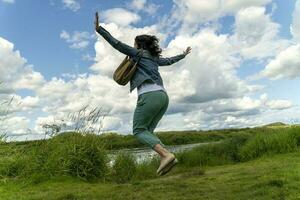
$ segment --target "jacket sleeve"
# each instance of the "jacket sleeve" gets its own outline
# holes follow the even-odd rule
[[[184,54],[180,54],[176,56],[163,58],[163,57],[158,58],[157,62],[159,66],[164,66],[171,65],[176,62],[177,62],[182,59],[186,57],[185,56]]]
[[[99,29],[97,31],[109,44],[120,52],[129,56],[134,56],[138,53],[138,49],[130,46],[120,41],[115,38],[105,29],[101,26],[99,26]]]

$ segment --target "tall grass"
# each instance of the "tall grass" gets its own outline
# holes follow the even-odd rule
[[[57,137],[47,141],[42,140],[40,141],[36,141],[26,148],[19,149],[17,153],[8,160],[6,165],[0,169],[2,176],[26,178],[34,176],[38,177],[49,178],[54,176],[67,175],[77,177],[86,180],[103,179],[107,170],[107,154],[99,140],[95,140],[95,135],[91,134],[82,135],[78,133],[66,135],[59,137]]]
[[[220,143],[210,144],[203,146],[197,147],[185,152],[178,153],[177,156],[182,166],[188,167],[201,166],[206,166],[220,165],[230,163],[241,162],[257,158],[261,156],[266,155],[281,153],[291,152],[296,150],[300,145],[300,126],[294,126],[292,127],[283,129],[279,129],[261,128],[256,130],[255,134],[249,134],[249,132],[240,132],[235,135],[231,135],[232,137],[226,139]]]
[[[117,155],[112,166],[108,165],[109,161],[107,154],[107,145],[96,135],[92,134],[72,133],[59,135],[48,140],[35,141],[24,145],[19,145],[15,144],[14,148],[8,148],[7,144],[0,147],[0,177],[26,178],[35,183],[57,176],[70,176],[79,178],[88,181],[96,180],[103,181],[110,181],[120,183],[124,183],[148,179],[157,177],[156,170],[159,165],[159,158],[155,157],[151,160],[147,160],[141,163],[137,163],[133,155],[124,152]],[[300,126],[294,126],[289,128],[272,129],[268,128],[259,128],[247,130],[235,131],[231,133],[226,133],[226,139],[219,143],[210,144],[199,146],[186,151],[175,154],[179,161],[177,168],[182,169],[193,167],[213,166],[246,161],[266,155],[295,151],[300,145]],[[10,151],[9,155],[4,153]]]
[[[186,167],[190,167],[210,165],[210,166],[215,165],[219,165],[237,162],[240,160],[238,153],[239,148],[247,141],[250,136],[247,134],[241,134],[241,135],[231,138],[226,139],[220,143],[209,144],[201,146],[196,147],[188,151],[183,152],[176,154],[181,164]]]
[[[111,174],[113,178],[112,178],[115,182],[120,183],[125,183],[131,181],[136,172],[137,164],[136,160],[135,159],[132,154],[121,152],[123,153],[119,153],[116,157],[114,163],[112,167],[112,172]]]
[[[264,132],[258,133],[253,137],[241,148],[239,153],[241,160],[248,160],[256,158],[266,154],[271,154],[291,152],[297,150],[297,143],[299,146],[300,131],[300,127],[292,127],[288,129],[264,129]]]

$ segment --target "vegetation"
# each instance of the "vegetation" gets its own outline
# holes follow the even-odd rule
[[[122,152],[117,154],[112,161],[108,154],[112,146],[119,148],[127,145],[107,145],[105,143],[116,144],[120,137],[129,137],[112,134],[100,136],[94,134],[72,133],[67,133],[59,135],[47,140],[6,143],[1,144],[0,149],[0,187],[0,193],[12,197],[7,199],[20,199],[12,193],[22,187],[26,187],[36,195],[29,198],[30,193],[22,192],[29,199],[65,199],[96,199],[97,195],[102,195],[108,199],[116,199],[120,198],[119,194],[109,193],[115,190],[124,195],[125,199],[137,198],[146,200],[155,191],[165,191],[175,199],[182,199],[184,187],[191,192],[196,191],[200,192],[208,198],[219,199],[217,195],[224,193],[230,199],[248,198],[247,195],[264,199],[277,199],[272,195],[266,195],[266,191],[272,191],[275,187],[281,190],[274,193],[288,197],[284,190],[287,184],[297,184],[294,180],[287,180],[277,177],[278,173],[283,173],[283,163],[276,158],[274,166],[266,160],[277,154],[299,152],[300,140],[300,126],[293,125],[275,128],[264,127],[200,132],[182,132],[160,133],[166,144],[181,141],[175,137],[183,137],[182,143],[194,141],[213,141],[217,139],[221,142],[197,146],[190,150],[176,153],[179,163],[175,169],[164,178],[157,177],[156,170],[159,164],[158,156],[138,164],[132,154]],[[48,197],[44,192],[38,192],[37,187],[41,190],[45,187],[61,187],[67,184],[67,193],[60,189],[56,191],[54,196]],[[212,184],[221,190],[210,195],[208,184]],[[261,179],[255,183],[256,174],[268,174],[268,179]],[[264,167],[260,166],[261,171],[257,171],[256,166],[260,159],[265,159]],[[238,188],[240,184],[244,184],[252,193]],[[156,194],[156,198],[166,199],[165,194]],[[225,191],[226,187],[238,193]],[[105,137],[111,138],[113,141],[108,142]],[[255,173],[253,173],[251,166],[255,166]],[[221,185],[222,181],[227,184],[227,187]],[[133,192],[143,188],[142,192]],[[227,170],[229,174],[221,175]],[[275,169],[274,174],[268,171]],[[11,189],[6,191],[8,184]],[[247,172],[246,167],[251,170]],[[161,182],[166,183],[161,186]],[[233,196],[238,194],[242,196]]]
[[[247,200],[295,200],[299,198],[300,194],[300,176],[299,172],[300,168],[300,151],[297,152],[264,157],[243,163],[222,165],[220,166],[206,167],[204,175],[198,166],[183,172],[172,172],[172,174],[165,177],[122,184],[108,183],[95,183],[83,182],[77,179],[70,177],[59,177],[45,181],[39,184],[28,184],[18,181],[0,181],[0,199],[7,200],[13,200],[17,199],[24,200],[66,200],[70,199],[77,200],[96,200],[100,199],[109,200],[126,200],[137,199],[141,200],[158,199],[172,199],[177,200],[181,199],[198,200],[205,200],[209,199],[216,200],[238,200],[242,199]]]

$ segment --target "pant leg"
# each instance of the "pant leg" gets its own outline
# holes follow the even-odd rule
[[[161,146],[165,148],[165,146],[158,137],[149,131],[147,131],[149,130],[145,131],[135,134],[135,136],[141,143],[145,144],[151,148],[154,149],[154,148],[156,144],[160,144]]]
[[[137,138],[139,140],[143,143],[147,144],[148,146],[152,148],[157,144],[159,143],[163,145],[162,143],[157,136],[151,133],[148,128],[153,119],[165,105],[165,94],[161,91],[152,91],[140,95],[138,99],[136,108],[134,112],[133,121],[133,133]],[[143,133],[141,135],[137,135],[141,133]]]
[[[148,128],[150,132],[154,133],[154,129],[155,129],[159,122],[160,121],[167,110],[169,103],[169,98],[167,93],[165,93],[165,103],[164,105],[154,118],[152,119],[151,123],[150,123]]]

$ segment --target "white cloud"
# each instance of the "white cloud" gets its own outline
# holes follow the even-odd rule
[[[153,15],[161,6],[162,5],[158,5],[153,3],[147,3],[147,0],[132,0],[128,6],[128,8],[133,10],[134,11],[143,11],[149,14],[149,15]]]
[[[141,10],[145,7],[147,0],[132,0],[131,5],[132,8],[134,9]]]
[[[83,32],[75,31],[71,34],[64,30],[63,30],[60,35],[60,38],[65,40],[68,44],[69,42],[69,47],[75,49],[82,49],[86,48],[89,44],[90,40],[94,38],[94,35],[87,32]]]
[[[123,125],[122,121],[123,120],[118,117],[110,116],[104,118],[103,123],[102,131],[113,131],[119,129]]]
[[[290,101],[286,100],[271,100],[267,105],[272,109],[276,109],[278,110],[290,108],[292,105],[292,103]]]
[[[296,40],[300,42],[300,0],[297,0],[295,4],[295,9],[293,13],[293,19],[290,29],[293,36]]]
[[[181,118],[186,122],[182,125],[186,128],[193,129],[203,129],[201,130],[214,129],[231,128],[250,127],[270,123],[276,121],[281,121],[286,123],[290,123],[292,118],[297,119],[297,112],[299,116],[300,109],[292,105],[291,101],[283,100],[269,100],[266,94],[263,94],[260,99],[252,99],[245,96],[241,98],[230,99],[216,100],[209,102],[204,103],[197,106],[194,105],[194,109],[189,112],[185,113]],[[166,128],[168,130],[168,123]],[[294,113],[292,113],[294,109]]]
[[[43,76],[38,72],[34,71],[32,66],[26,64],[26,59],[21,56],[19,51],[14,51],[14,45],[10,42],[0,37],[0,53],[1,57],[0,62],[0,82],[4,83],[4,89],[1,91],[5,91],[11,92],[15,90],[22,89],[33,89],[38,87],[42,85],[45,81]]]
[[[137,28],[130,26],[141,19],[136,13],[120,8],[110,9],[104,12],[104,21],[109,22],[100,24],[106,28],[114,37],[127,44],[133,46],[135,36],[141,34],[152,34],[159,37],[161,46],[164,47],[163,56],[167,57],[179,54],[188,46],[192,46],[192,52],[186,58],[171,66],[160,67],[159,70],[170,98],[169,107],[166,114],[159,124],[156,130],[214,129],[234,127],[254,126],[274,120],[285,120],[289,117],[296,117],[300,112],[291,101],[282,99],[268,99],[266,93],[259,98],[250,98],[255,91],[262,90],[263,86],[251,84],[237,75],[237,71],[244,60],[254,58],[260,61],[278,54],[269,64],[265,71],[273,71],[263,76],[277,77],[280,71],[284,77],[289,77],[293,74],[299,74],[296,66],[300,66],[297,60],[299,48],[296,44],[287,49],[288,42],[279,38],[278,34],[280,26],[273,21],[263,6],[267,4],[270,0],[228,1],[182,1],[176,0],[177,9],[172,10],[171,16],[165,15],[165,21],[154,25]],[[95,58],[84,57],[95,62],[90,66],[91,72],[84,74],[64,74],[58,77],[54,77],[49,81],[45,81],[42,75],[34,70],[32,66],[26,65],[27,61],[14,48],[12,43],[0,38],[0,54],[6,55],[0,61],[0,78],[6,81],[8,87],[2,89],[3,97],[8,98],[14,94],[6,94],[19,89],[29,89],[35,93],[30,96],[22,97],[15,94],[15,101],[12,105],[9,116],[11,131],[19,134],[26,131],[26,127],[33,126],[29,121],[34,121],[34,133],[42,133],[41,124],[46,123],[52,123],[61,119],[68,119],[67,114],[76,112],[85,105],[102,107],[104,111],[110,112],[103,122],[104,130],[122,133],[131,133],[133,112],[135,108],[137,96],[136,91],[129,93],[129,85],[124,87],[116,84],[112,78],[113,72],[125,56],[110,46],[99,34],[95,46]],[[82,49],[88,46],[93,36],[87,32],[72,32],[62,31],[60,37],[69,44],[71,48]],[[234,15],[236,20],[233,34],[218,34],[218,27],[214,21],[225,15]],[[131,2],[138,12],[155,12],[155,5],[151,11],[147,11],[152,6],[147,1],[137,0]],[[172,31],[173,36],[170,42],[164,45],[166,41],[168,31],[177,27],[179,31]],[[189,32],[184,31],[187,24],[192,24],[193,31]],[[12,112],[18,112],[18,118],[13,118]],[[175,22],[165,26],[161,25],[168,22]],[[195,24],[204,26],[201,30]],[[273,63],[280,63],[278,68]],[[164,27],[172,27],[165,31]]]
[[[245,1],[233,0],[229,1],[223,0],[209,0],[211,1],[203,0],[174,0],[175,4],[173,8],[171,18],[168,14],[163,17],[162,24],[167,27],[173,26],[170,30],[171,32],[175,31],[181,33],[190,33],[194,32],[198,30],[200,24],[204,25],[210,22],[214,22],[220,18],[226,15],[233,15],[241,9],[252,6],[263,6],[272,1],[270,0],[251,0]],[[174,27],[174,23],[178,23],[178,21],[182,23],[178,30],[173,30],[179,27]]]
[[[25,65],[26,61],[26,59],[22,58],[19,51],[14,51],[14,45],[8,41],[3,38],[0,37],[0,53],[1,57],[0,62],[0,78],[1,82],[11,82],[14,78],[15,77],[19,75],[19,70]]]
[[[22,99],[21,104],[22,108],[25,108],[29,110],[30,108],[30,110],[39,106],[39,97],[26,96],[26,97]]]
[[[187,46],[191,46],[193,52],[177,64],[173,66],[160,68],[167,89],[172,87],[174,91],[181,99],[178,101],[183,101],[192,103],[210,101],[216,99],[238,97],[243,95],[243,94],[251,92],[253,86],[249,86],[246,82],[238,78],[235,73],[236,68],[238,68],[240,64],[240,59],[234,56],[234,49],[230,43],[229,44],[228,36],[224,35],[217,35],[213,30],[205,29],[200,31],[192,36],[186,35],[180,35],[176,37],[170,42],[166,51],[167,56],[170,56],[180,54]],[[189,71],[189,80],[190,84],[188,84],[190,94],[184,91],[180,94],[178,94],[178,88],[186,88],[187,83],[183,82],[181,85],[177,85],[181,82],[176,83],[177,88],[173,88],[174,83],[173,78],[176,74],[180,74],[184,69]],[[171,71],[165,74],[164,70]]]
[[[15,135],[22,135],[27,133],[28,131],[29,123],[29,119],[25,117],[15,116],[16,117],[11,117],[5,120],[5,124],[2,126],[0,127],[7,131],[11,135],[12,132]]]
[[[67,8],[75,12],[79,10],[81,8],[80,3],[76,0],[62,0],[63,3],[65,8]]]
[[[281,50],[289,45],[289,42],[286,40],[280,39],[278,35],[280,26],[279,24],[272,22],[270,15],[266,14],[266,10],[265,7],[248,7],[238,11],[235,17],[235,34],[231,38],[232,42],[239,53],[246,59],[257,58],[259,59],[276,55]]]
[[[268,63],[264,70],[262,70],[259,74],[260,77],[267,77],[271,79],[278,79],[287,78],[292,79],[300,76],[300,44],[296,44],[298,45],[293,45],[289,47],[281,52],[272,60]]]
[[[35,96],[28,96],[22,97],[16,94],[2,94],[0,97],[1,97],[0,108],[0,116],[3,116],[4,118],[13,116],[13,114],[19,114],[26,111],[28,115],[28,113],[32,113],[33,110],[41,106],[39,97]]]
[[[133,24],[141,20],[141,18],[138,14],[134,13],[122,8],[114,8],[106,10],[105,11],[100,14],[102,14],[100,17],[102,16],[105,22],[108,23],[112,22],[117,24],[121,26],[127,26],[131,24]]]

